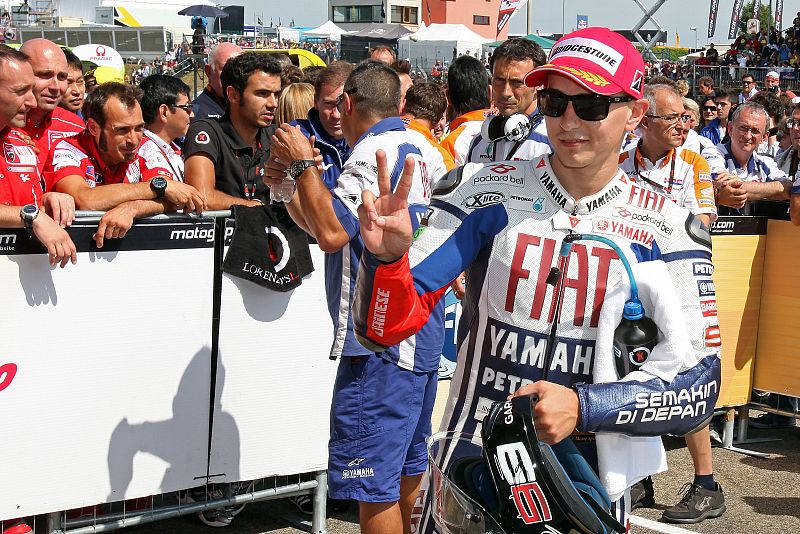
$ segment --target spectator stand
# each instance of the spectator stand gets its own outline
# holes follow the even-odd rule
[[[327,358],[331,340],[322,269],[323,254],[315,244],[309,248],[316,268],[294,291],[278,293],[221,272],[221,262],[234,229],[226,211],[203,216],[165,215],[138,221],[123,240],[111,240],[99,251],[92,240],[100,213],[82,213],[69,232],[79,251],[78,265],[51,270],[44,249],[22,229],[0,229],[0,271],[8,282],[1,287],[2,317],[7,333],[0,361],[0,399],[7,428],[25,429],[5,441],[0,470],[13,483],[0,486],[0,522],[23,516],[47,516],[45,531],[52,534],[102,532],[197,512],[201,509],[303,494],[315,495],[312,533],[324,534],[329,404],[337,365]],[[223,495],[210,503],[177,504],[173,493],[210,483],[222,486]]]

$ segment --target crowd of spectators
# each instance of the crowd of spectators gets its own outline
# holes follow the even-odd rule
[[[272,204],[270,188],[290,181],[296,190],[282,208],[342,267],[342,255],[352,255],[345,263],[357,268],[360,253],[350,249],[357,226],[356,208],[362,187],[378,187],[362,175],[377,167],[374,145],[361,142],[373,136],[413,145],[425,164],[418,191],[422,213],[433,183],[456,164],[517,159],[531,160],[550,151],[546,130],[537,109],[537,92],[522,83],[529,70],[547,61],[542,49],[523,39],[509,39],[489,59],[489,72],[479,58],[457,57],[447,69],[438,63],[433,77],[438,83],[411,79],[409,61],[398,60],[392,48],[376,47],[367,61],[355,67],[344,62],[302,70],[272,55],[247,52],[247,48],[307,48],[329,61],[337,57],[335,42],[301,43],[244,38],[225,43],[209,37],[193,44],[208,52],[206,88],[195,96],[183,82],[164,73],[192,49],[186,41],[152,64],[136,69],[131,84],[103,83],[86,92],[80,63],[44,38],[26,42],[19,52],[0,45],[0,83],[15,88],[0,95],[0,127],[6,149],[2,163],[7,187],[0,192],[0,225],[28,227],[47,249],[52,265],[77,261],[76,249],[65,229],[73,222],[75,209],[105,210],[94,237],[98,248],[107,240],[124,238],[136,218],[166,212],[195,212]],[[701,78],[702,97],[695,103],[681,99],[689,89],[673,82],[680,70],[660,71],[649,83],[650,111],[620,154],[637,163],[631,179],[639,180],[640,171],[655,173],[683,144],[697,153],[679,199],[670,184],[656,189],[712,222],[718,213],[751,214],[767,211],[775,217],[789,218],[790,186],[798,168],[800,144],[800,106],[780,86],[779,76],[757,91],[745,75],[741,94],[731,94]],[[731,50],[748,58],[745,63],[778,60],[789,67],[800,46],[800,16],[784,36],[775,31],[737,40]],[[496,116],[537,117],[525,140],[482,139],[482,125]],[[227,526],[233,519],[228,509],[200,513],[206,525]],[[331,310],[336,328],[343,328],[339,355],[352,349],[352,324],[337,325],[339,308]],[[340,287],[328,299],[338,307],[347,296]],[[724,64],[730,58],[706,54],[709,64]],[[791,218],[800,225],[800,211],[792,204]],[[354,273],[339,273],[345,280],[355,279]],[[203,498],[189,492],[189,500]]]

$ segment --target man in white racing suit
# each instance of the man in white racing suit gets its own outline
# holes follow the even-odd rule
[[[467,268],[468,282],[457,339],[459,361],[441,429],[478,435],[481,420],[492,403],[514,395],[537,397],[534,416],[539,439],[552,444],[571,437],[590,463],[594,463],[593,434],[600,431],[642,436],[682,435],[703,425],[712,414],[720,386],[719,333],[717,318],[704,312],[701,299],[712,297],[710,236],[694,215],[659,194],[633,184],[618,167],[618,152],[624,135],[637,127],[649,104],[642,97],[644,63],[635,48],[621,36],[604,28],[589,28],[566,35],[553,46],[549,63],[533,70],[525,79],[530,87],[544,86],[537,95],[554,153],[523,162],[511,161],[468,165],[450,172],[437,186],[425,224],[414,243],[403,194],[410,183],[409,163],[397,191],[392,194],[386,169],[379,174],[380,198],[366,191],[359,211],[362,237],[367,250],[362,257],[354,314],[355,329],[363,343],[377,347],[389,346],[415,333],[427,320],[428,314],[454,277]],[[594,350],[601,307],[608,289],[625,274],[618,254],[609,246],[591,241],[577,242],[563,260],[556,259],[566,235],[593,233],[614,241],[631,263],[662,260],[678,298],[691,347],[677,374],[667,380],[650,373],[635,381],[593,383]],[[616,504],[615,515],[625,524],[627,499],[623,496]],[[429,514],[423,514],[420,532],[430,532],[433,527]],[[557,264],[560,273],[553,289],[551,273]],[[641,408],[658,414],[644,420]]]

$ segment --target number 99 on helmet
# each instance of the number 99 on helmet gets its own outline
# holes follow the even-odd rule
[[[480,437],[457,432],[439,433],[429,437],[428,452],[431,469],[431,511],[434,520],[443,534],[596,534],[625,533],[625,527],[610,514],[611,502],[597,476],[569,438],[552,447],[538,440],[532,416],[532,403],[529,397],[518,397],[511,400],[493,404],[483,422]]]

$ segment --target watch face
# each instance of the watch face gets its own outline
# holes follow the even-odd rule
[[[30,204],[22,207],[22,212],[27,216],[32,216],[36,215],[39,211],[39,209],[34,205]]]
[[[167,182],[165,178],[161,177],[155,177],[157,178],[153,178],[151,182],[153,187],[157,189],[165,189],[167,186]]]

